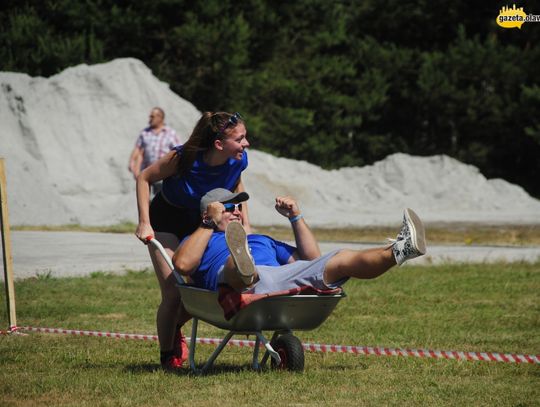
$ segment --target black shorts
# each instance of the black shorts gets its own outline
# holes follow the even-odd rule
[[[158,193],[153,199],[151,203],[149,212],[151,225],[155,232],[166,232],[174,234],[181,240],[186,236],[194,232],[201,223],[201,217],[199,211],[195,209],[181,208],[172,205],[166,202],[161,193]]]

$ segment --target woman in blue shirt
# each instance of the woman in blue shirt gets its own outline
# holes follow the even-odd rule
[[[175,147],[172,151],[141,172],[137,179],[137,200],[139,220],[135,235],[146,244],[148,236],[154,236],[165,248],[171,257],[182,239],[193,232],[201,223],[199,205],[201,197],[211,190],[217,188],[224,188],[234,192],[244,191],[241,174],[248,164],[246,148],[249,147],[245,125],[239,113],[232,114],[224,112],[205,112],[197,123],[189,139],[184,145]],[[185,339],[180,331],[180,327],[190,317],[183,311],[179,292],[175,284],[175,280],[167,264],[155,248],[149,246],[149,252],[160,286],[162,299],[157,312],[157,329],[161,353],[161,365],[168,370],[173,370],[181,367],[188,355]],[[162,191],[156,195],[150,204],[150,185],[163,179]],[[242,214],[244,224],[249,228],[249,221],[245,209]]]

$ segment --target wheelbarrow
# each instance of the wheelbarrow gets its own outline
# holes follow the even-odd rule
[[[194,373],[203,374],[209,370],[218,356],[234,335],[252,335],[256,337],[253,353],[252,368],[260,371],[270,356],[272,368],[294,371],[304,371],[304,349],[299,339],[293,335],[293,330],[312,330],[320,326],[332,312],[340,300],[346,296],[344,292],[326,295],[308,294],[272,296],[255,301],[240,310],[230,319],[225,319],[223,310],[218,301],[218,292],[189,286],[175,269],[170,258],[159,241],[151,237],[149,242],[156,247],[168,264],[176,278],[184,308],[193,316],[189,353],[190,368]],[[207,361],[199,369],[195,362],[197,332],[199,320],[224,330],[229,331]],[[262,331],[274,331],[270,341],[263,335]],[[265,352],[259,362],[259,349],[264,344]]]

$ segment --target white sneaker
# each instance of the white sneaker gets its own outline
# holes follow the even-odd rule
[[[242,225],[238,222],[230,222],[227,227],[225,233],[226,242],[236,266],[239,276],[246,285],[250,285],[253,281],[256,272],[253,258],[251,257],[247,241],[246,233]]]
[[[426,254],[425,230],[422,222],[416,213],[412,209],[408,208],[404,211],[404,215],[402,227],[400,231],[392,245],[392,250],[397,264],[400,265],[406,261],[420,256]]]

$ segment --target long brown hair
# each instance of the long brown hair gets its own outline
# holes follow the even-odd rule
[[[194,128],[188,140],[182,147],[181,152],[176,154],[181,154],[181,158],[178,163],[178,176],[182,177],[190,171],[196,158],[198,152],[211,149],[215,140],[224,136],[219,131],[228,123],[229,119],[233,114],[226,112],[204,112]],[[243,122],[240,118],[239,122]]]

